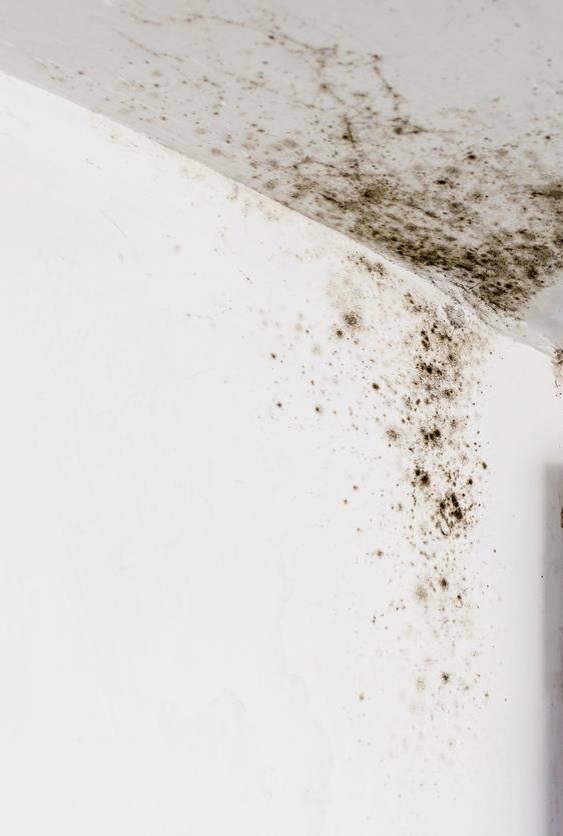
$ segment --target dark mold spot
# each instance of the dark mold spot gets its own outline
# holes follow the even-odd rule
[[[435,518],[438,526],[444,535],[449,535],[455,530],[457,526],[463,522],[466,513],[462,508],[455,492],[448,492],[443,498],[439,500]]]
[[[352,331],[353,331],[361,327],[362,320],[360,315],[357,311],[352,310],[346,312],[342,314],[342,318],[347,327]]]
[[[423,429],[421,430],[423,438],[426,444],[437,446],[441,443],[442,437],[441,430],[437,427],[432,428],[434,429],[429,430]]]
[[[414,471],[414,478],[412,483],[414,487],[420,486],[424,488],[428,487],[430,484],[430,476],[428,472],[417,466]]]

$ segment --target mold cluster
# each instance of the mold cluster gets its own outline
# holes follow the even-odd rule
[[[407,308],[414,316],[414,321],[422,326],[412,334],[413,370],[409,383],[410,391],[402,395],[402,425],[406,448],[411,460],[410,484],[411,488],[412,543],[431,568],[429,577],[447,578],[447,569],[454,569],[455,559],[461,549],[458,541],[452,549],[447,546],[440,549],[440,564],[433,564],[431,554],[435,542],[447,543],[468,539],[479,504],[480,483],[488,464],[482,458],[478,436],[472,434],[472,413],[476,410],[474,397],[479,385],[476,372],[478,354],[483,350],[482,339],[472,327],[449,319],[445,311],[434,310],[416,301],[408,291],[403,299]],[[435,582],[429,580],[430,590]]]
[[[351,235],[403,261],[415,269],[443,276],[462,289],[472,303],[483,303],[497,312],[517,314],[531,298],[563,269],[563,205],[560,201],[560,184],[551,184],[541,188],[528,187],[489,166],[478,174],[461,161],[442,170],[419,173],[416,185],[407,189],[395,172],[377,176],[363,175],[355,160],[350,171],[314,197],[318,216],[335,224],[339,213]],[[494,221],[487,218],[491,194],[500,192],[506,200],[506,207],[493,213]],[[312,186],[306,178],[299,185],[296,193],[304,193]]]
[[[408,290],[400,295],[404,321],[408,324],[402,337],[397,370],[380,375],[376,390],[380,413],[387,415],[385,430],[388,446],[395,450],[402,478],[396,485],[406,499],[389,504],[394,516],[394,536],[399,543],[409,544],[398,549],[396,570],[402,576],[403,594],[390,600],[386,610],[373,613],[372,624],[377,627],[389,624],[389,618],[403,618],[417,624],[416,639],[411,635],[407,644],[417,646],[421,659],[413,664],[413,693],[423,693],[432,715],[438,708],[449,712],[468,698],[478,702],[482,695],[478,665],[479,643],[472,619],[483,597],[475,527],[489,468],[481,447],[476,399],[481,390],[478,371],[488,350],[484,336],[459,308],[431,303]]]
[[[524,119],[526,129],[515,132],[509,115],[497,101],[484,99],[482,113],[460,107],[443,112],[411,101],[403,94],[395,66],[376,44],[371,52],[352,49],[311,32],[306,22],[264,11],[229,17],[200,11],[164,19],[127,12],[129,32],[120,34],[146,65],[147,83],[137,82],[127,104],[167,144],[178,147],[180,137],[209,164],[278,200],[457,290],[481,312],[518,316],[533,296],[563,273],[563,186],[560,171],[562,121],[557,111]],[[169,50],[171,28],[181,35],[193,60]],[[205,54],[204,70],[196,57]],[[175,124],[182,117],[181,133]]]
[[[330,324],[320,312],[299,319],[290,338],[282,329],[268,350],[276,380],[272,403],[284,401],[283,421],[300,432],[313,421],[323,427],[321,436],[346,463],[350,483],[340,487],[332,477],[325,489],[325,503],[334,502],[334,513],[344,513],[350,521],[350,542],[364,557],[344,556],[343,561],[360,559],[365,582],[373,584],[373,602],[358,615],[359,634],[379,652],[385,647],[404,658],[410,690],[406,697],[414,712],[439,725],[446,712],[454,722],[468,702],[482,706],[486,687],[481,682],[478,660],[483,638],[474,616],[487,593],[481,580],[485,558],[477,547],[477,523],[488,478],[488,463],[480,442],[477,400],[482,391],[479,375],[488,351],[484,330],[470,314],[435,292],[428,293],[379,259],[353,249],[329,282]],[[282,411],[271,407],[276,421]]]
[[[173,15],[124,6],[120,8],[113,35],[124,49],[112,92],[97,83],[87,67],[39,62],[47,82],[65,90],[87,91],[93,106],[147,133],[162,144],[200,159],[229,176],[405,264],[463,296],[482,313],[517,319],[536,293],[563,275],[563,183],[561,176],[563,123],[561,108],[533,107],[534,84],[526,96],[528,110],[516,115],[495,96],[495,86],[483,91],[482,107],[437,107],[412,92],[416,87],[395,54],[387,54],[374,34],[371,50],[346,47],[346,36],[330,37],[295,16],[283,16],[267,10],[233,10],[229,16],[197,3],[189,13]]]
[[[555,140],[540,127],[520,137],[494,143],[476,113],[449,114],[449,129],[438,125],[414,123],[402,96],[387,80],[383,72],[384,60],[379,54],[370,57],[375,84],[361,95],[347,94],[334,82],[320,81],[319,97],[332,100],[330,107],[315,106],[315,137],[309,146],[295,145],[291,160],[281,167],[278,160],[280,144],[275,145],[276,157],[260,162],[274,169],[277,178],[264,185],[275,193],[280,188],[284,202],[435,279],[443,279],[459,288],[466,299],[482,311],[491,309],[497,314],[517,315],[540,289],[555,281],[563,272],[563,185],[557,168],[545,164]],[[365,71],[366,62],[349,52],[344,57],[336,48],[329,60],[312,50],[310,60],[317,63],[320,78],[337,75],[336,66],[350,82],[359,66]]]
[[[468,441],[466,435],[469,417],[458,406],[468,387],[468,373],[474,374],[472,361],[476,348],[477,336],[468,337],[469,329],[442,317],[415,301],[411,293],[406,292],[405,304],[424,327],[412,336],[412,348],[415,352],[414,369],[410,383],[411,391],[402,397],[404,412],[401,422],[408,428],[408,450],[414,459],[411,482],[413,507],[423,504],[429,522],[423,535],[426,539],[432,526],[445,538],[457,537],[470,526],[476,502],[475,492],[479,471],[474,453],[478,446]]]

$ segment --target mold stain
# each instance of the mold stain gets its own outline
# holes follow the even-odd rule
[[[229,124],[229,131],[200,129],[218,167],[240,147],[246,156],[243,180],[268,195],[455,289],[455,298],[468,301],[481,311],[518,317],[528,301],[563,269],[563,186],[529,149],[537,147],[537,134],[492,142],[474,113],[458,114],[448,128],[415,118],[380,53],[362,54],[330,44],[312,44],[287,32],[271,15],[251,24],[191,14],[180,22],[191,31],[203,25],[240,32],[244,47],[261,54],[263,68],[231,76],[242,96],[224,101],[224,87],[207,76],[187,81],[208,95],[211,115]],[[396,463],[400,500],[390,496],[388,510],[396,530],[388,539],[399,554],[380,548],[376,538],[389,520],[375,521],[371,549],[374,567],[395,559],[394,570],[401,578],[401,592],[370,619],[369,629],[385,629],[389,620],[409,619],[402,641],[406,658],[408,649],[413,699],[423,700],[416,711],[453,712],[479,697],[478,642],[474,621],[480,595],[475,554],[476,524],[487,474],[475,426],[474,394],[479,390],[478,370],[486,348],[484,336],[460,306],[440,303],[407,288],[382,261],[351,245],[341,275],[335,278],[331,294],[334,316],[323,335],[300,325],[287,344],[273,346],[269,356],[276,370],[291,353],[299,354],[304,386],[311,391],[305,416],[293,417],[294,403],[278,370],[272,415],[282,422],[334,422],[348,436],[364,431],[362,412],[376,415],[366,433],[380,433]],[[251,96],[261,96],[264,114],[276,115],[289,99],[300,118],[289,124],[231,118],[235,109],[242,116]],[[351,514],[362,478],[343,487],[335,501],[335,513]],[[338,398],[336,376],[362,380],[361,398]],[[386,345],[375,329],[387,316],[400,318],[401,326]],[[147,51],[137,36],[134,44],[153,62],[170,61],[158,46]],[[286,65],[294,68],[293,80],[280,72]],[[171,64],[185,80],[182,60]],[[381,353],[392,359],[392,369],[383,367]],[[354,529],[369,534],[369,520]],[[245,125],[244,135],[236,135],[235,122]],[[220,43],[230,43],[223,30]]]
[[[379,87],[372,96],[363,98],[361,107],[344,108],[333,125],[316,116],[316,127],[325,134],[327,153],[304,153],[284,169],[294,175],[288,202],[327,224],[433,278],[441,278],[458,287],[466,300],[482,310],[515,316],[539,290],[551,283],[563,269],[563,184],[543,172],[541,153],[530,154],[528,136],[493,148],[488,137],[460,130],[447,132],[415,123],[405,114],[406,102],[384,77],[382,56],[373,56],[373,68]],[[324,81],[319,92],[331,95],[331,86]],[[355,62],[341,62],[348,68]],[[327,72],[324,64],[318,71]]]
[[[481,327],[460,308],[429,301],[413,289],[399,290],[398,310],[386,311],[384,301],[379,316],[401,317],[402,325],[398,346],[392,337],[384,352],[393,359],[392,370],[385,370],[376,348],[383,339],[368,310],[375,303],[360,289],[363,283],[371,284],[376,297],[386,298],[385,288],[392,275],[375,259],[350,257],[348,268],[355,277],[336,291],[336,310],[354,310],[363,328],[349,346],[348,362],[360,369],[366,383],[378,368],[377,398],[380,429],[395,452],[401,488],[408,501],[390,505],[395,521],[391,540],[400,544],[394,570],[401,578],[401,596],[390,599],[386,608],[372,614],[372,628],[386,630],[395,623],[398,646],[402,646],[399,623],[405,622],[404,651],[411,661],[413,710],[440,724],[445,712],[454,718],[469,702],[481,702],[480,674],[478,668],[480,640],[474,620],[483,592],[479,582],[479,559],[476,553],[476,525],[488,471],[479,440],[476,400],[481,388],[478,371],[487,353],[487,340]]]
[[[351,235],[399,259],[418,271],[429,272],[445,277],[460,288],[470,302],[484,305],[499,313],[516,314],[563,269],[563,206],[546,195],[553,192],[559,194],[560,184],[550,184],[541,189],[528,189],[499,174],[487,183],[487,191],[504,193],[507,203],[512,200],[513,206],[493,214],[494,220],[487,221],[487,203],[490,198],[482,192],[482,181],[477,182],[472,171],[467,178],[460,168],[449,167],[448,177],[435,177],[431,183],[419,172],[415,186],[407,188],[395,172],[363,176],[362,167],[355,163],[341,178],[334,178],[324,192],[314,196],[319,216],[334,224],[339,213]],[[310,181],[303,179],[297,191],[305,191],[311,187]]]
[[[468,722],[467,705],[483,707],[479,653],[485,639],[475,616],[487,592],[480,580],[483,558],[477,547],[477,525],[489,471],[479,439],[479,418],[476,405],[481,388],[479,374],[488,353],[488,333],[473,315],[447,300],[364,251],[350,248],[328,281],[329,309],[298,320],[299,329],[290,325],[278,333],[269,356],[284,357],[285,368],[296,367],[291,382],[275,370],[275,392],[284,392],[283,420],[301,432],[304,426],[321,421],[326,442],[345,455],[351,478],[343,485],[327,481],[325,501],[333,501],[333,514],[350,516],[350,546],[363,551],[362,571],[372,572],[375,605],[369,601],[359,614],[353,646],[364,640],[376,649],[392,647],[409,687],[408,706],[439,743],[446,716],[448,735],[457,722]],[[375,490],[380,498],[376,514],[370,507]],[[369,454],[373,444],[380,454]],[[343,560],[360,560],[348,554]]]
[[[195,131],[214,140],[196,140],[211,164],[286,205],[335,228],[453,290],[485,316],[517,318],[536,293],[557,279],[563,268],[563,190],[556,148],[561,126],[558,114],[530,118],[527,131],[516,136],[502,112],[493,125],[477,112],[462,109],[433,114],[428,124],[404,94],[375,38],[372,51],[351,50],[311,32],[304,21],[267,12],[246,13],[244,17],[196,13],[155,19],[128,13],[135,29],[124,38],[160,76],[147,119],[164,119],[169,107],[175,115],[180,88],[186,119],[195,120]],[[182,31],[187,45],[207,50],[204,73],[196,60],[169,51],[169,28]],[[174,144],[170,133],[162,133],[162,141]],[[202,114],[202,95],[208,104]]]
[[[411,603],[418,609],[423,627],[421,647],[435,647],[432,659],[424,662],[423,670],[432,711],[452,711],[460,708],[468,697],[474,700],[480,677],[476,664],[478,645],[473,618],[482,595],[478,580],[475,527],[482,498],[485,475],[479,438],[475,401],[481,386],[477,372],[486,350],[485,339],[472,323],[463,321],[458,312],[453,318],[445,310],[414,298],[412,291],[404,294],[404,304],[412,322],[411,333],[405,343],[409,345],[411,374],[404,379],[402,398],[403,451],[410,462],[410,503],[404,518],[405,536],[415,556],[406,570],[415,593]],[[413,673],[413,681],[421,675],[419,670]]]

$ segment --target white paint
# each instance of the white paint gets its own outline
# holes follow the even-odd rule
[[[0,323],[2,389],[0,575],[0,772],[4,788],[0,832],[11,836],[51,832],[65,836],[182,834],[435,836],[562,835],[560,698],[563,580],[560,531],[561,409],[547,358],[490,334],[483,395],[475,395],[488,478],[467,568],[477,605],[467,647],[477,647],[479,681],[466,697],[419,703],[413,687],[422,653],[439,654],[445,648],[413,605],[375,630],[370,617],[413,591],[402,567],[412,553],[389,506],[409,494],[402,484],[409,459],[389,445],[375,407],[363,405],[361,375],[371,356],[385,373],[398,379],[409,359],[408,324],[398,302],[406,289],[434,307],[444,301],[436,289],[394,267],[389,285],[375,292],[360,275],[351,279],[366,297],[369,348],[334,348],[335,293],[345,292],[352,245],[340,236],[135,135],[28,86],[3,77],[0,133],[2,264]],[[381,561],[368,556],[377,547],[386,553]]]

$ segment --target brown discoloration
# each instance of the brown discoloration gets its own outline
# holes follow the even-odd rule
[[[485,304],[497,312],[515,314],[563,269],[563,207],[558,199],[562,189],[558,184],[530,190],[515,183],[503,174],[487,186],[487,192],[510,192],[512,204],[502,215],[502,224],[496,219],[487,223],[486,204],[490,197],[474,189],[474,173],[465,178],[457,168],[455,178],[434,178],[429,184],[420,172],[417,186],[407,188],[397,173],[389,173],[377,178],[364,177],[355,164],[350,172],[314,198],[319,215],[325,215],[328,222],[335,222],[337,211],[345,221],[350,234],[403,261],[415,269],[445,277],[462,289],[468,300]],[[452,192],[452,197],[443,195],[443,189]]]
[[[296,398],[284,400],[283,421],[293,418],[296,431],[323,405],[322,426],[330,435],[331,448],[339,457],[347,476],[339,483],[326,485],[335,513],[350,526],[350,553],[344,548],[343,561],[361,564],[373,573],[374,602],[357,614],[359,636],[363,625],[377,643],[377,631],[390,631],[379,638],[389,642],[390,633],[408,669],[409,685],[419,712],[438,708],[454,712],[467,697],[475,701],[479,679],[477,656],[479,646],[475,616],[482,593],[476,571],[476,525],[488,475],[478,437],[478,417],[475,406],[480,385],[479,376],[488,348],[488,332],[467,309],[444,300],[443,294],[362,251],[345,250],[327,280],[328,301],[318,298],[311,321],[298,332],[300,342],[295,342],[295,328],[280,336],[279,356],[288,364],[293,353],[306,409],[295,411]],[[269,364],[273,375],[279,372],[280,364]],[[315,356],[309,351],[315,345],[320,351]]]
[[[361,316],[356,310],[350,310],[346,311],[342,314],[342,318],[345,324],[350,331],[354,331],[361,327]]]
[[[410,488],[410,505],[401,509],[402,533],[416,558],[401,561],[401,571],[413,586],[414,594],[398,605],[375,614],[373,625],[385,624],[391,613],[401,613],[414,607],[418,615],[417,634],[423,647],[437,646],[440,651],[432,664],[443,668],[434,673],[433,686],[414,669],[416,690],[442,708],[458,706],[462,694],[472,693],[480,677],[474,666],[474,651],[460,649],[471,647],[473,613],[478,605],[478,589],[472,579],[472,553],[475,527],[487,466],[483,459],[478,437],[473,434],[475,393],[479,389],[478,370],[486,343],[480,332],[460,310],[433,305],[410,290],[403,294],[404,317],[409,324],[403,339],[405,354],[392,380],[383,380],[383,398],[386,408],[399,410],[401,433],[385,428],[386,435],[403,455],[405,462],[404,477]],[[452,676],[452,668],[462,668],[463,677]]]
[[[422,601],[426,601],[428,597],[428,593],[427,589],[423,585],[419,585],[416,589],[416,593],[415,593],[418,600]]]
[[[369,50],[348,44],[341,31],[333,38],[297,16],[241,7],[226,15],[207,8],[174,15],[154,10],[151,19],[126,7],[113,35],[124,43],[124,60],[113,95],[102,98],[111,114],[168,146],[198,158],[236,179],[420,271],[487,313],[518,317],[533,296],[563,273],[563,185],[560,172],[561,108],[544,106],[538,113],[527,96],[529,112],[516,116],[495,97],[496,84],[486,84],[476,110],[452,99],[445,108],[429,106],[404,63],[386,52],[383,36],[374,31]],[[40,71],[55,87],[93,84],[92,74],[79,63],[73,68],[45,61]],[[548,77],[538,63],[544,86]]]
[[[435,279],[455,286],[478,309],[516,317],[537,291],[552,282],[563,269],[563,185],[547,166],[545,148],[556,134],[546,122],[519,136],[499,126],[494,138],[478,113],[458,109],[427,123],[411,114],[412,106],[388,70],[385,54],[350,50],[333,43],[311,42],[297,33],[306,29],[296,18],[290,28],[269,14],[243,20],[193,14],[169,21],[190,29],[208,27],[240,33],[263,58],[259,71],[235,76],[242,97],[260,91],[277,90],[278,97],[291,96],[292,108],[300,110],[305,130],[292,126],[284,137],[276,124],[273,141],[267,142],[273,126],[252,120],[241,143],[247,152],[252,184],[283,203],[329,225]],[[289,66],[303,82],[300,90],[283,88],[285,74],[275,69]],[[197,83],[221,99],[215,83],[205,77]],[[221,155],[230,151],[215,144],[212,153]]]

